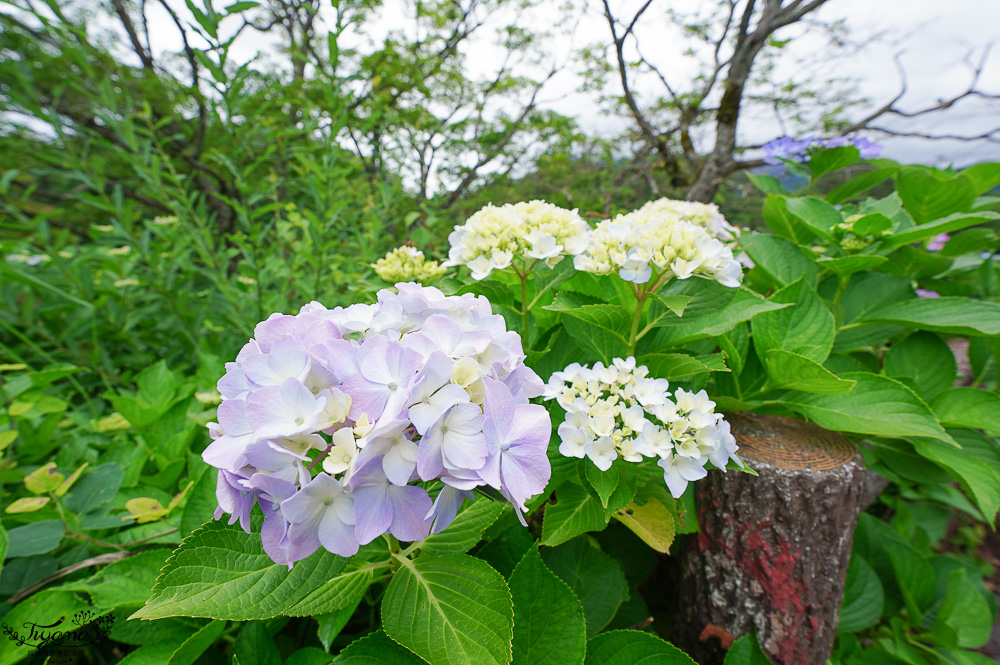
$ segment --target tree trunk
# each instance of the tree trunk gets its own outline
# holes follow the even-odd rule
[[[829,657],[834,640],[854,530],[863,499],[866,473],[860,456],[853,445],[838,434],[791,418],[745,413],[726,414],[740,448],[740,456],[760,477],[733,471],[724,474],[715,471],[695,485],[700,531],[681,544],[674,597],[676,622],[672,628],[672,641],[704,665],[721,663],[731,640],[754,631],[767,654],[776,665],[823,665]]]

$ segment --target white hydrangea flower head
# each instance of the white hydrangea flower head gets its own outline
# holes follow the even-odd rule
[[[430,261],[425,258],[424,253],[415,247],[409,245],[405,245],[389,251],[386,256],[380,259],[372,266],[379,277],[384,280],[391,283],[402,282],[413,282],[424,283],[433,281],[444,276],[447,271],[446,267],[442,266],[436,261]]]
[[[674,215],[679,218],[705,228],[711,235],[722,241],[730,241],[739,235],[739,230],[728,222],[715,204],[676,200],[663,198],[644,204],[639,210],[666,215]]]
[[[475,280],[485,279],[494,270],[501,270],[510,266],[515,262],[522,266],[541,262],[552,268],[566,256],[576,256],[587,247],[590,227],[578,214],[576,210],[567,210],[543,201],[531,201],[499,206],[488,205],[471,216],[464,225],[456,226],[449,238],[450,245],[449,258],[443,265],[447,267],[463,265],[469,268]]]
[[[736,454],[738,447],[727,423],[705,391],[690,392],[678,387],[671,395],[667,379],[649,378],[646,366],[637,366],[634,358],[616,358],[608,367],[599,362],[590,367],[575,363],[552,375],[544,393],[545,399],[555,399],[567,414],[557,430],[561,443],[558,451],[566,457],[588,458],[602,471],[609,469],[616,459],[639,463],[646,458],[656,458],[664,471],[664,479],[673,496],[680,497],[689,482],[706,476],[706,464],[710,462],[724,471],[730,459],[743,466]]]
[[[600,274],[616,273],[623,279],[640,285],[651,281],[655,269],[657,281],[671,278],[686,279],[696,274],[708,276],[729,287],[739,287],[742,270],[731,249],[703,227],[681,218],[674,212],[645,208],[599,223],[592,233],[586,250],[575,257],[574,266],[578,270]]]

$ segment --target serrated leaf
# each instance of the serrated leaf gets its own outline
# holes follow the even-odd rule
[[[360,596],[352,603],[332,612],[313,616],[318,622],[317,637],[323,646],[324,650],[328,652],[333,642],[350,620],[356,611],[363,599],[363,595]]]
[[[856,163],[861,159],[859,149],[852,145],[845,145],[816,151],[810,155],[808,165],[814,177],[818,178],[826,174]]]
[[[166,665],[194,665],[204,653],[210,647],[219,639],[225,630],[226,624],[222,621],[212,621],[201,628],[185,640],[173,653]]]
[[[939,251],[942,256],[955,257],[965,254],[975,252],[977,255],[986,250],[994,249],[1000,241],[1000,237],[995,230],[990,228],[981,227],[966,230],[953,235]]]
[[[1000,304],[959,297],[941,297],[939,298],[919,298],[906,300],[888,305],[869,312],[861,320],[864,324],[884,323],[904,326],[941,333],[966,336],[985,335],[989,336],[1000,335]]]
[[[786,203],[789,212],[798,218],[814,232],[827,240],[834,241],[833,229],[843,221],[841,213],[828,202],[811,196],[789,198]]]
[[[627,356],[629,331],[631,323],[631,315],[624,308],[613,305],[602,304],[598,305],[586,305],[575,309],[559,310],[563,317],[562,322],[567,331],[578,345],[589,351],[604,362],[609,363],[613,358]]]
[[[935,616],[932,635],[954,637],[954,641],[950,644],[944,639],[938,638],[938,642],[954,647],[973,648],[982,647],[990,638],[993,625],[993,616],[990,608],[986,601],[969,579],[967,569],[962,568],[950,571],[946,593],[941,606]]]
[[[698,375],[717,371],[726,372],[730,371],[726,366],[722,356],[718,354],[707,356],[695,357],[680,353],[654,353],[640,356],[637,361],[638,365],[646,366],[649,370],[651,377],[671,379],[689,378]]]
[[[544,513],[541,544],[548,546],[559,545],[584,532],[603,530],[607,525],[607,519],[601,503],[590,495],[582,486],[575,482],[566,482],[556,492],[557,503],[547,505]]]
[[[888,527],[879,529],[878,534],[890,562],[895,579],[904,600],[910,620],[914,625],[919,625],[925,611],[933,600],[935,591],[933,568],[918,550]]]
[[[764,313],[790,307],[785,303],[772,302],[746,289],[729,289],[736,294],[729,304],[721,309],[692,320],[686,316],[673,325],[657,329],[655,336],[651,335],[644,339],[644,343],[651,337],[655,337],[651,346],[658,350],[668,345],[675,346],[724,334],[742,322],[750,320]],[[695,300],[688,308],[689,312],[695,307]]]
[[[912,390],[901,383],[890,378],[863,372],[844,373],[841,379],[857,381],[852,392],[836,395],[822,395],[802,393],[788,393],[781,398],[781,402],[823,427],[830,430],[889,437],[928,437],[956,445],[954,441],[943,429],[930,409]]]
[[[605,508],[605,520],[609,521],[614,513],[630,504],[635,499],[639,467],[635,463],[619,461],[615,464],[618,468],[618,482],[613,492],[609,497],[607,506]]]
[[[233,646],[233,655],[234,661],[238,659],[239,665],[282,665],[282,660],[273,639],[267,630],[263,622],[255,621],[243,624]]]
[[[1000,475],[989,464],[939,441],[918,438],[911,441],[917,453],[945,468],[959,483],[983,514],[987,522],[992,523],[1000,509]]]
[[[696,276],[683,280],[676,279],[670,281],[658,292],[658,296],[662,298],[686,297],[690,299],[684,310],[684,317],[680,319],[665,320],[664,323],[675,325],[691,322],[707,315],[716,313],[726,307],[736,296],[737,290],[720,284],[715,280]]]
[[[753,320],[752,325],[754,345],[760,359],[766,363],[768,350],[782,349],[805,357],[818,363],[825,361],[831,350],[836,333],[834,317],[811,287],[802,280],[775,292],[771,297],[770,302],[781,305],[795,304],[791,307],[762,314]]]
[[[796,244],[778,236],[759,234],[757,235],[747,235],[741,238],[740,243],[746,253],[753,261],[757,269],[765,273],[775,288],[783,288],[801,279],[815,286],[817,278],[816,267]]]
[[[833,258],[829,257],[821,257],[815,262],[818,267],[827,269],[840,276],[844,276],[873,269],[889,260],[885,256],[865,255],[854,255]]]
[[[352,642],[340,652],[333,661],[332,665],[427,665],[425,661],[391,639],[383,631],[377,631]]]
[[[726,654],[723,665],[771,665],[771,662],[763,651],[756,637],[753,633],[747,633],[736,639],[730,647]]]
[[[553,548],[545,548],[541,550],[542,559],[549,569],[571,588],[580,601],[584,611],[588,637],[593,636],[605,628],[615,615],[619,607],[629,596],[628,587],[625,576],[618,562],[599,548],[593,539],[583,536]]]
[[[584,468],[587,481],[597,494],[603,508],[607,508],[609,498],[615,490],[618,485],[619,477],[619,471],[614,464],[607,471],[603,471],[592,464],[586,464]]]
[[[923,224],[956,212],[961,212],[969,209],[976,197],[975,187],[971,179],[962,174],[952,175],[927,167],[909,166],[902,169],[897,175],[897,192],[906,209],[918,224]]]
[[[614,518],[621,522],[654,550],[663,553],[668,553],[675,537],[673,512],[658,499],[653,498],[643,505],[633,503],[614,514]]]
[[[468,663],[505,665],[512,660],[511,646],[513,635],[513,607],[510,593],[503,578],[484,561],[467,555],[446,555],[420,558],[413,561],[398,559],[402,564],[389,584],[382,602],[381,613],[384,631],[394,640],[435,665],[464,665]]]
[[[256,519],[252,533],[248,534],[237,526],[228,526],[220,522],[212,522],[197,530],[185,539],[167,561],[145,606],[129,618],[154,619],[175,616],[187,616],[237,620],[264,619],[278,615],[294,605],[308,593],[336,575],[346,566],[347,560],[322,550],[296,563],[292,569],[275,563],[264,551],[259,532],[260,520]]]
[[[651,297],[651,308],[649,314],[649,319],[646,325],[651,327],[654,325],[653,318],[662,318],[669,319],[683,317],[686,308],[692,299],[692,297],[687,295],[667,295],[653,294]]]
[[[776,192],[768,194],[762,207],[762,214],[768,228],[775,236],[779,236],[800,245],[806,245],[815,238],[816,234],[810,228],[803,224],[787,210],[787,197]]]
[[[957,387],[949,389],[936,396],[930,406],[945,427],[960,427],[985,430],[1000,434],[1000,395],[990,391],[969,387]]]
[[[631,630],[616,630],[601,634],[588,641],[587,650],[586,665],[636,665],[641,663],[651,665],[696,665],[695,661],[682,651],[669,643],[649,633]]]
[[[505,509],[504,505],[485,498],[479,498],[467,504],[452,523],[440,533],[429,536],[420,546],[421,552],[425,554],[464,554],[477,544],[480,540],[484,531],[498,519]]]
[[[855,553],[851,556],[845,584],[844,596],[839,615],[838,632],[857,632],[874,626],[881,617],[884,605],[884,591],[877,575],[868,562],[861,556]]]
[[[841,379],[818,363],[804,356],[782,349],[768,349],[765,363],[773,388],[786,389],[819,394],[837,394],[849,392],[853,389],[855,381]]]
[[[974,186],[974,190],[977,195],[981,195],[1000,185],[1000,163],[994,162],[984,162],[967,167],[962,170],[959,174],[971,180]]]
[[[922,396],[929,399],[954,385],[957,369],[954,354],[945,342],[936,334],[919,330],[900,342],[893,344],[882,360],[885,374],[894,378],[909,380]],[[944,421],[937,409],[932,408],[944,425]]]
[[[764,194],[772,194],[781,195],[788,194],[788,191],[777,177],[771,175],[755,173],[747,170],[746,174],[751,183]]]
[[[882,168],[855,176],[832,191],[825,197],[826,201],[834,205],[842,204],[895,175],[899,168],[899,166]]]
[[[980,212],[972,214],[960,213],[941,218],[935,221],[899,232],[885,238],[882,242],[881,247],[886,248],[898,247],[923,240],[944,233],[949,233],[980,224],[1000,218],[998,214],[990,212]]]
[[[575,665],[583,663],[586,649],[586,625],[583,607],[569,586],[545,566],[536,547],[531,547],[509,578],[514,610],[513,665]]]
[[[324,582],[303,597],[282,613],[291,616],[307,616],[325,614],[349,606],[362,597],[372,582],[373,576],[373,567],[369,564],[352,562],[343,572]]]

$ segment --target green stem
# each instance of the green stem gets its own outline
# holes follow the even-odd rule
[[[400,547],[399,543],[397,539],[391,535],[387,534],[383,534],[383,538],[385,539],[389,546],[389,550],[392,555],[395,556],[400,553]]]
[[[839,275],[838,286],[834,299],[834,301],[839,303],[848,283],[850,276],[848,275]]]
[[[529,348],[529,305],[527,301],[527,270],[523,271],[515,269],[520,279],[521,293],[522,336],[523,342],[525,349]]]
[[[640,321],[645,301],[648,295],[648,292],[637,290],[636,297],[637,303],[630,330],[628,344],[628,349],[629,355],[633,355],[638,337]]]

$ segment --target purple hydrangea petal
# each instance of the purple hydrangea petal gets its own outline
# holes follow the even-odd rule
[[[526,501],[543,490],[551,475],[551,466],[546,453],[551,433],[551,422],[547,411],[542,406],[517,404],[507,388],[502,383],[485,378],[485,418],[483,429],[489,448],[489,458],[480,473],[484,480],[504,493],[516,507],[523,509]]]
[[[308,484],[293,496],[281,502],[281,512],[290,523],[283,546],[292,562],[310,555],[321,545],[330,551],[343,556],[351,556],[357,552],[358,544],[353,525],[353,497],[347,493],[341,483],[322,471]]]
[[[418,477],[426,481],[439,477],[446,468],[475,470],[481,468],[486,461],[488,450],[482,431],[483,414],[478,405],[468,403],[455,405],[441,418],[435,424],[420,441],[417,462]]]
[[[466,499],[475,500],[475,495],[470,491],[458,489],[445,484],[435,499],[431,509],[424,518],[432,521],[431,534],[439,533],[449,526],[454,520],[461,506]]]

